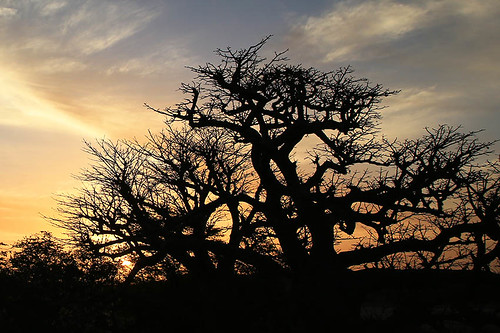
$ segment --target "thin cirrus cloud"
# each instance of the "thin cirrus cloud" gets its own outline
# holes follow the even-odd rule
[[[430,47],[434,43],[442,44],[443,50],[447,50],[451,47],[463,44],[471,40],[479,42],[498,34],[493,28],[500,26],[497,18],[500,11],[500,4],[494,0],[447,0],[437,1],[427,0],[411,2],[390,0],[372,1],[356,1],[348,0],[337,3],[331,10],[320,16],[304,18],[301,22],[292,25],[291,30],[286,41],[294,45],[301,44],[310,49],[309,53],[314,60],[322,62],[364,61],[400,55],[403,47],[419,47],[425,44]],[[429,52],[438,51],[437,47],[429,50]]]
[[[133,1],[89,1],[8,0],[0,2],[0,103],[0,196],[0,241],[12,241],[26,233],[49,228],[41,223],[39,212],[47,214],[52,203],[51,196],[55,192],[71,190],[76,184],[71,178],[71,173],[75,173],[85,160],[81,150],[82,138],[101,137],[120,130],[124,132],[140,123],[137,118],[127,119],[126,114],[129,94],[123,93],[136,87],[127,87],[126,82],[135,82],[128,77],[116,78],[105,72],[109,66],[109,58],[101,59],[103,53],[110,52],[124,42],[132,40],[159,15],[155,8]],[[137,102],[128,108],[140,108],[141,103]],[[118,63],[127,57],[115,59],[114,63]]]
[[[414,30],[425,17],[426,9],[410,5],[406,5],[388,1],[373,1],[356,4],[352,1],[340,2],[333,10],[319,17],[309,17],[301,24],[296,25],[292,30],[292,39],[310,45],[314,45],[315,51],[315,56],[320,56],[321,62],[342,61],[352,61],[370,58],[375,55],[366,52],[375,46],[385,44],[397,39]]]
[[[9,38],[11,47],[17,50],[31,50],[39,55],[59,54],[63,53],[75,56],[86,56],[104,50],[133,35],[142,29],[159,14],[151,8],[146,8],[133,1],[99,1],[95,0],[83,1],[56,2],[44,0],[35,2],[25,0],[10,2],[11,7],[4,7],[0,9],[0,14],[4,14],[2,30],[8,32],[9,36],[2,36]]]
[[[10,17],[16,15],[17,11],[15,8],[5,7],[0,7],[0,17]]]
[[[84,132],[77,132],[83,136],[89,133],[88,127],[99,127],[107,117],[112,119],[119,110],[123,111],[125,104],[129,101],[125,82],[134,81],[133,77],[112,77],[117,73],[124,74],[133,64],[137,70],[143,65],[150,73],[162,65],[161,60],[156,67],[150,68],[152,63],[151,58],[139,58],[134,61],[134,55],[127,55],[119,50],[120,42],[130,42],[162,12],[158,8],[158,2],[141,3],[124,0],[119,2],[106,0],[40,1],[20,0],[3,2],[0,6],[0,37],[4,42],[0,48],[0,64],[4,68],[10,68],[12,73],[7,73],[3,69],[1,84],[9,90],[2,93],[3,104],[7,99],[11,109],[0,111],[0,121],[6,122],[5,118],[20,125],[26,125],[26,104],[30,105],[31,119],[57,119],[56,124],[72,122],[72,126],[60,126],[71,131],[80,126]],[[45,126],[48,122],[29,121],[33,125]],[[142,101],[132,101],[134,109],[140,108]],[[102,56],[103,52],[111,52],[112,58],[108,55]],[[120,127],[122,123],[117,123],[115,127]],[[118,52],[112,52],[118,46]],[[111,104],[115,104],[116,111]]]
[[[285,40],[286,44],[307,63],[327,67],[351,64],[358,73],[393,89],[402,89],[400,94],[388,100],[389,109],[384,110],[383,130],[398,136],[415,136],[421,134],[425,126],[434,126],[438,124],[464,125],[467,130],[486,129],[486,137],[491,140],[500,137],[500,131],[495,124],[499,123],[498,108],[500,97],[497,91],[500,81],[498,61],[500,57],[500,2],[493,0],[396,1],[392,0],[372,1],[347,1],[337,2],[332,8],[321,15],[302,18],[300,22],[292,24],[290,31]]]
[[[92,54],[108,48],[116,43],[133,35],[146,25],[145,24],[153,19],[158,14],[143,9],[139,7],[135,8],[133,2],[127,4],[127,8],[124,8],[122,3],[96,1],[86,2],[79,8],[66,18],[62,25],[61,33],[67,35],[71,36],[71,44],[75,45],[76,49],[84,54]]]
[[[178,73],[186,64],[193,64],[200,61],[197,57],[193,55],[185,41],[179,40],[172,40],[167,43],[156,46],[154,50],[127,58],[110,66],[105,72],[107,75],[122,74],[130,74],[137,75],[141,77],[150,76],[150,77],[174,73]]]
[[[94,136],[101,132],[89,125],[76,121],[53,105],[49,102],[38,96],[36,92],[21,78],[12,73],[4,71],[0,73],[0,104],[3,108],[0,112],[0,125],[18,127],[25,127],[56,131],[75,132],[85,136],[91,135]]]

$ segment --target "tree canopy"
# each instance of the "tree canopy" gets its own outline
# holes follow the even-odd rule
[[[499,165],[485,161],[493,143],[478,141],[477,132],[462,133],[461,129],[441,124],[418,139],[388,141],[378,130],[383,98],[398,93],[354,76],[351,67],[326,72],[291,64],[281,52],[268,59],[260,56],[265,40],[243,50],[216,50],[221,63],[189,68],[196,76],[192,83],[183,83],[180,88],[186,97],[182,102],[166,109],[149,108],[165,116],[165,131],[148,135],[147,142],[102,140],[87,144],[87,151],[95,160],[79,177],[85,184],[79,193],[59,198],[60,215],[51,221],[68,230],[75,241],[102,256],[117,258],[127,256],[135,263],[128,280],[147,267],[155,267],[163,278],[180,274],[237,274],[288,272],[299,275],[375,267],[410,268],[460,268],[482,270],[498,270],[500,254],[499,191]]]

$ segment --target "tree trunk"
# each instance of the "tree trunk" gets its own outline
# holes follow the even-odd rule
[[[333,272],[339,269],[339,264],[336,259],[336,253],[334,249],[334,239],[333,228],[328,221],[325,221],[324,217],[319,214],[310,214],[309,216],[310,223],[308,224],[312,237],[312,247],[310,252],[309,269],[312,270],[311,274],[325,274],[329,272]]]

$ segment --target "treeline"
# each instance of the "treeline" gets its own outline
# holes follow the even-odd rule
[[[14,251],[3,252],[0,273],[0,318],[3,332],[149,332],[170,331],[209,332],[291,332],[335,330],[348,330],[352,332],[364,332],[368,330],[382,330],[390,332],[405,330],[412,332],[426,331],[455,332],[460,331],[493,332],[500,328],[498,316],[500,309],[500,283],[498,275],[471,271],[379,270],[375,269],[325,276],[309,276],[298,280],[289,276],[206,276],[202,278],[187,275],[174,279],[159,281],[144,278],[132,284],[123,284],[123,277],[114,263],[82,254],[79,250],[67,250],[49,233],[43,232],[16,242]]]
[[[119,265],[106,258],[94,255],[83,248],[71,248],[65,247],[63,242],[55,237],[49,232],[43,231],[39,233],[26,237],[9,246],[4,245],[0,255],[0,273],[5,277],[11,277],[23,282],[45,286],[52,284],[97,283],[113,283],[120,279]]]

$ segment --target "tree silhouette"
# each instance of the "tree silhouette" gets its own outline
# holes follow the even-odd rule
[[[288,64],[282,52],[269,59],[259,56],[265,40],[244,50],[216,50],[222,62],[190,68],[197,75],[192,83],[180,85],[187,98],[171,108],[153,110],[166,116],[166,130],[158,135],[150,134],[147,143],[98,141],[97,145],[87,144],[87,150],[97,162],[80,176],[87,185],[79,195],[70,195],[60,199],[61,217],[52,220],[58,225],[70,230],[75,239],[102,255],[112,257],[130,256],[136,263],[128,279],[147,266],[163,266],[166,272],[199,274],[289,271],[298,275],[339,272],[352,267],[441,268],[461,266],[481,270],[490,269],[498,258],[498,166],[493,164],[489,171],[480,167],[478,159],[488,154],[492,143],[477,141],[476,132],[461,133],[459,128],[439,126],[417,140],[393,141],[377,137],[382,98],[398,93],[353,76],[349,67],[329,72]]]
[[[16,242],[8,249],[2,251],[0,258],[0,269],[3,273],[23,282],[44,286],[56,284],[87,283],[97,283],[110,282],[114,281],[118,272],[116,265],[108,260],[93,255],[84,248],[73,250],[65,248],[64,244],[49,232],[45,231],[25,237]]]
[[[239,196],[245,196],[253,187],[254,180],[248,162],[248,152],[238,144],[234,144],[225,130],[194,130],[187,128],[175,129],[168,127],[158,135],[150,134],[147,144],[122,141],[116,143],[102,140],[95,146],[88,144],[87,151],[96,158],[97,162],[93,167],[82,173],[81,179],[89,184],[76,196],[65,196],[60,199],[60,211],[63,217],[51,220],[56,224],[70,230],[77,243],[101,255],[116,258],[128,256],[135,264],[129,275],[129,281],[144,267],[160,265],[165,273],[181,274],[188,271],[193,274],[209,274],[217,269],[230,274],[238,257],[262,266],[279,266],[271,259],[267,258],[268,253],[258,253],[251,248],[245,249],[240,246],[246,221],[240,214]],[[231,234],[228,242],[222,241],[222,233],[229,228]],[[249,216],[256,214],[250,209]]]
[[[77,262],[70,254],[64,250],[62,246],[49,232],[43,231],[38,234],[32,235],[24,238],[13,245],[16,250],[11,253],[8,268],[12,274],[24,281],[32,283],[44,284],[51,283],[60,283],[63,281],[73,280],[79,278]]]

